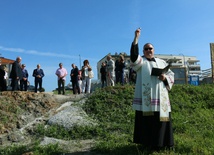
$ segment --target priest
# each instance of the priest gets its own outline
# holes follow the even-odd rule
[[[154,46],[150,43],[146,43],[143,47],[143,56],[139,55],[138,41],[140,36],[141,30],[140,28],[135,31],[134,39],[132,43],[130,52],[131,66],[137,73],[137,78],[135,88],[134,98],[133,103],[133,108],[135,111],[134,141],[134,143],[141,144],[147,149],[158,150],[165,147],[170,148],[174,146],[173,131],[172,127],[171,112],[171,107],[169,98],[168,93],[172,87],[174,82],[174,73],[170,69],[163,73],[157,76],[151,75],[152,68],[165,68],[168,64],[164,60],[154,57]]]

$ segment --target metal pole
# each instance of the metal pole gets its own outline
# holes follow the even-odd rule
[[[81,56],[79,54],[79,58],[80,68],[78,69],[81,69]]]
[[[183,56],[183,64],[185,68],[186,66],[185,57],[182,53],[178,54]]]

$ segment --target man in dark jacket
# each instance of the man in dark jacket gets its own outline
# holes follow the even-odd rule
[[[126,66],[125,67],[125,63],[123,55],[120,55],[119,58],[115,63],[115,71],[116,79],[116,83],[121,83],[119,84],[124,85],[124,70]]]
[[[23,76],[21,80],[20,81],[20,90],[23,91],[27,91],[28,85],[28,71],[24,68],[26,67],[25,64],[22,64],[22,74]]]
[[[78,67],[74,64],[72,64],[72,68],[73,68],[71,71],[70,75],[72,84],[73,91],[73,95],[74,93],[75,95],[77,90],[78,94],[80,94],[80,89],[78,81],[78,71],[79,71]]]
[[[34,69],[33,73],[33,77],[35,77],[35,82],[34,80],[35,84],[35,91],[37,94],[38,84],[39,86],[39,90],[41,93],[42,89],[42,79],[45,75],[44,74],[43,69],[39,68],[41,67],[40,64],[38,64],[36,69]]]
[[[22,80],[22,76],[21,63],[21,57],[17,57],[16,60],[12,65],[12,69],[10,75],[10,77],[12,81],[11,80],[12,91],[20,90],[19,89],[19,82],[21,78]]]
[[[100,69],[101,77],[102,89],[105,85],[106,87],[106,76],[107,72],[106,71],[106,63],[104,62],[102,62],[102,65]]]

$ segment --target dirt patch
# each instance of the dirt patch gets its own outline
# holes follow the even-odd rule
[[[0,111],[1,115],[0,116],[0,145],[6,145],[14,143],[18,143],[24,141],[26,142],[30,137],[33,132],[33,128],[39,123],[44,123],[44,125],[49,118],[57,113],[56,109],[60,107],[64,103],[67,101],[78,100],[77,96],[71,95],[55,95],[52,93],[39,93],[20,91],[6,91],[0,93]]]
[[[15,92],[9,91],[4,92],[0,92],[0,113],[1,111],[0,120],[0,147],[11,146],[11,144],[20,145],[26,145],[30,146],[36,139],[41,141],[40,145],[54,144],[58,143],[60,147],[67,152],[73,152],[77,153],[84,152],[84,154],[91,154],[90,149],[95,143],[93,139],[87,140],[77,140],[79,141],[72,140],[66,141],[49,137],[35,137],[35,127],[39,124],[44,124],[46,125],[50,118],[57,116],[61,111],[66,110],[70,108],[75,108],[75,104],[73,105],[71,104],[78,102],[78,105],[84,104],[87,97],[83,94],[79,95],[55,95],[52,93],[44,93],[46,92],[40,93],[29,92],[13,91]],[[79,119],[80,112],[76,114]],[[71,112],[74,116],[74,113],[71,109]],[[68,123],[74,123],[73,121]],[[71,118],[76,118],[75,116]]]
[[[60,104],[53,96],[54,95],[43,93],[24,92],[18,91],[13,92],[9,91],[5,91],[7,92],[1,92],[0,99],[0,109],[1,113],[0,120],[1,118],[0,129],[0,133],[2,134],[7,133],[13,131],[17,128],[19,129],[20,128],[34,118],[39,117],[43,115]]]

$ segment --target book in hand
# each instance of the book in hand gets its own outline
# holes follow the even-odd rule
[[[163,69],[159,68],[154,68],[153,66],[151,74],[153,76],[160,76],[162,74],[166,73],[169,69],[171,67],[171,63],[168,64],[170,65],[168,65],[164,68]]]

